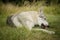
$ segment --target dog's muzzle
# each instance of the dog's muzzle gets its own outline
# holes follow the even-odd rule
[[[44,25],[42,22],[41,27],[41,28],[46,29],[44,28],[49,28],[49,25]]]
[[[48,22],[45,20],[43,20],[41,26],[44,30],[47,26],[48,29],[49,26]]]

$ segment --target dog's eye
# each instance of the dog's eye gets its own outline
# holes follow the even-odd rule
[[[43,19],[46,20],[45,16]]]

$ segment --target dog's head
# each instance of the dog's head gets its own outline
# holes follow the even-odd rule
[[[46,19],[40,18],[38,20],[39,25],[43,28],[49,27],[49,25]]]
[[[44,19],[41,19],[42,23],[41,24],[41,28],[45,29],[46,27],[50,27],[49,26],[48,22]]]

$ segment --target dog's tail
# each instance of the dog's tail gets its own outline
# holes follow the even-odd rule
[[[7,25],[13,26],[13,23],[11,19],[13,15],[9,16],[8,15],[6,22]]]

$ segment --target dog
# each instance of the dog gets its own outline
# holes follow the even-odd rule
[[[28,11],[22,12],[15,14],[12,15],[7,17],[7,21],[6,22],[7,24],[13,26],[22,28],[20,27],[24,27],[30,30],[38,30],[51,34],[55,34],[55,32],[54,31],[50,31],[45,29],[46,27],[50,27],[48,22],[47,21],[42,9],[44,8],[41,8],[39,12],[35,11]],[[43,29],[31,29],[36,26],[36,25],[42,28]]]
[[[26,12],[22,12],[18,14],[15,14],[7,18],[7,24],[13,25],[12,24],[17,27],[23,27],[23,26],[30,30],[34,27],[34,25],[38,24],[38,25],[42,27],[40,28],[46,29],[44,28],[49,27],[49,25],[44,16],[40,16],[40,12],[32,11],[24,11]]]

